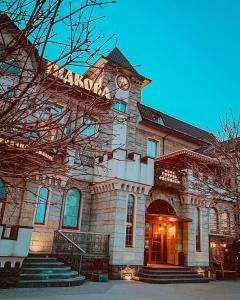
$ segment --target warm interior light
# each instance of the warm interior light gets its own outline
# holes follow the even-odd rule
[[[159,225],[158,230],[159,232],[163,231],[163,229],[161,225]]]
[[[173,226],[169,227],[168,230],[169,232],[174,234],[175,230],[175,227]]]
[[[215,242],[211,242],[210,245],[211,248],[216,248],[216,243]]]

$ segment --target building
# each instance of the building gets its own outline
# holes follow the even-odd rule
[[[105,154],[98,157],[91,169],[91,175],[86,177],[76,172],[70,178],[62,176],[42,178],[40,183],[26,182],[27,188],[24,192],[18,193],[18,205],[10,202],[3,183],[9,178],[1,178],[0,184],[1,190],[0,198],[1,224],[0,256],[1,266],[10,261],[13,267],[16,263],[21,263],[28,254],[52,254],[59,255],[67,250],[71,241],[86,253],[98,253],[100,258],[103,253],[110,256],[109,262],[112,278],[119,278],[122,272],[128,265],[137,272],[143,265],[154,264],[182,265],[198,268],[209,269],[210,246],[218,239],[225,241],[233,236],[234,204],[230,201],[222,201],[216,209],[211,207],[211,199],[200,198],[194,187],[194,175],[187,161],[194,160],[196,163],[210,159],[196,150],[211,143],[211,134],[201,129],[176,119],[164,113],[141,104],[141,91],[151,81],[138,73],[118,48],[114,48],[107,57],[102,57],[84,75],[92,81],[97,77],[95,66],[104,66],[105,70],[98,81],[103,82],[111,75],[113,66],[117,69],[114,80],[109,82],[108,91],[115,91],[116,102],[109,110],[110,114],[117,114],[123,117],[131,116],[121,123],[113,122],[109,128],[113,133],[112,142],[104,147]]]

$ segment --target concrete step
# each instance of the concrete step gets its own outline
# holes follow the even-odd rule
[[[25,268],[59,268],[64,267],[64,263],[56,261],[54,262],[48,262],[44,261],[40,262],[30,262],[24,261],[22,267]]]
[[[85,281],[85,277],[80,275],[81,276],[73,277],[75,278],[59,279],[54,279],[34,280],[20,280],[18,284],[18,287],[23,288],[44,287],[60,287],[75,286],[80,285]]]
[[[188,267],[170,267],[166,268],[162,267],[149,267],[145,266],[144,268],[143,266],[143,270],[144,270],[148,271],[147,270],[159,272],[160,271],[175,271],[173,272],[178,271],[192,271],[192,269]]]
[[[58,268],[23,268],[21,269],[21,273],[23,274],[27,273],[28,274],[39,274],[43,273],[47,274],[58,273],[66,273],[70,271],[71,271],[71,267],[65,266],[64,267]]]
[[[160,270],[147,270],[143,269],[142,273],[147,274],[154,274],[152,275],[159,274],[196,274],[196,271],[190,270],[170,270],[166,269]]]
[[[195,273],[196,274],[174,274],[176,273],[168,274],[153,274],[139,273],[139,277],[149,278],[156,279],[169,279],[173,278],[173,279],[177,278],[181,279],[186,278],[203,278],[203,276],[199,274]]]
[[[39,274],[25,273],[20,274],[20,280],[37,280],[54,279],[64,279],[73,278],[78,276],[78,272],[74,271],[67,271],[69,272],[61,273],[43,273]]]
[[[56,262],[57,260],[56,258],[52,257],[42,257],[32,256],[27,258],[23,261],[29,263],[44,262]]]
[[[185,283],[208,283],[209,281],[208,279],[204,278],[176,278],[166,279],[168,278],[163,279],[159,279],[143,277],[139,277],[139,280],[143,282],[153,283],[158,284],[168,284]]]

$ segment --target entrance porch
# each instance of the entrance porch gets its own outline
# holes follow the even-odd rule
[[[145,219],[145,237],[144,260],[144,265],[147,266],[184,266],[183,243],[183,222],[191,222],[191,219],[185,218],[181,218],[176,215],[174,210],[170,204],[163,200],[156,200],[148,207]]]

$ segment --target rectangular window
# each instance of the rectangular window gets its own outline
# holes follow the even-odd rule
[[[158,142],[154,140],[149,139],[147,143],[147,156],[155,158],[157,155],[157,146]]]
[[[125,113],[126,111],[126,103],[122,102],[116,102],[114,105],[114,109],[115,109],[121,112]]]
[[[197,208],[196,215],[196,252],[201,252],[201,212],[200,208]]]
[[[87,124],[83,126],[81,131],[81,135],[85,136],[90,137],[94,136],[96,132],[96,126],[95,121],[91,120],[85,120],[84,123]]]
[[[47,204],[48,197],[49,191],[47,188],[43,187],[42,186],[39,190],[38,200],[36,213],[35,218],[35,224],[43,224],[45,223],[45,219]]]
[[[126,233],[125,247],[128,248],[132,248],[133,246],[134,225],[134,221],[135,199],[133,195],[131,194],[128,196],[127,207]]]

